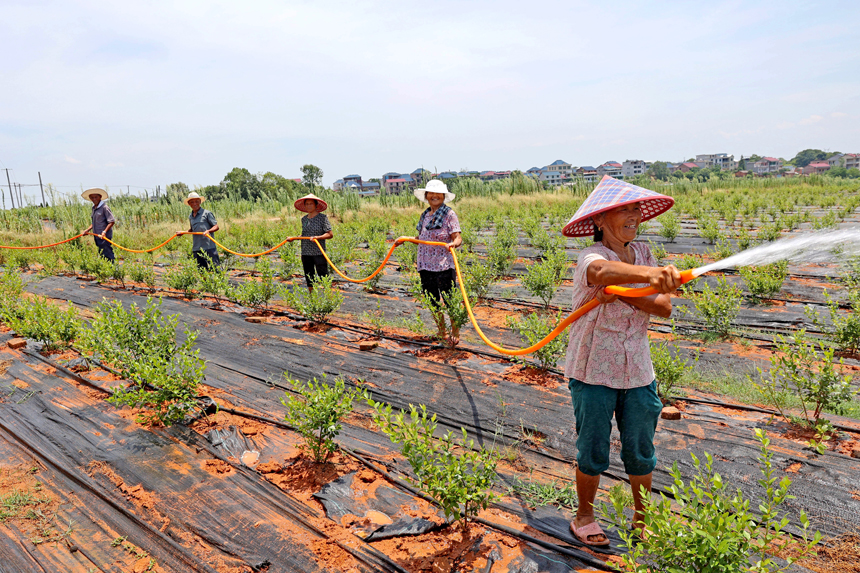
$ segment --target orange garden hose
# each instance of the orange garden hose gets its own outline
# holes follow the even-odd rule
[[[48,248],[57,246],[77,239],[89,233],[81,233],[73,237],[55,243],[43,245],[35,246],[10,246],[0,245],[0,248],[6,249],[21,250],[31,250]]]
[[[592,299],[574,311],[564,319],[542,340],[528,347],[519,349],[507,349],[489,340],[480,327],[475,316],[466,291],[456,251],[443,242],[424,241],[410,237],[400,237],[393,243],[379,267],[368,276],[361,279],[353,279],[347,276],[335,266],[317,239],[308,237],[289,237],[277,245],[263,252],[251,254],[232,251],[206,233],[200,232],[185,232],[181,234],[196,235],[206,235],[218,246],[225,251],[234,255],[251,258],[262,256],[276,250],[291,240],[312,240],[319,248],[328,263],[336,273],[346,281],[354,283],[366,283],[381,273],[398,245],[407,242],[426,245],[446,247],[452,254],[459,286],[470,321],[482,341],[497,352],[511,356],[520,356],[537,351],[562,333],[568,326],[600,304],[596,299]],[[653,287],[631,288],[609,286],[604,289],[605,293],[629,297],[642,297],[658,293]],[[179,236],[179,234],[174,234],[162,243],[149,249],[139,250],[126,248],[105,238],[113,246],[132,253],[149,253],[161,248]],[[20,247],[0,246],[0,248],[17,249],[37,249],[55,246],[74,240],[86,234],[99,236],[92,233],[82,233],[76,236],[54,244],[31,247]],[[686,283],[698,276],[697,268],[681,272],[682,283]]]
[[[558,324],[545,338],[531,346],[520,349],[507,349],[489,340],[481,329],[473,312],[465,287],[456,251],[443,242],[424,241],[410,237],[400,237],[390,248],[385,258],[377,269],[370,275],[363,279],[352,279],[343,274],[331,261],[324,250],[320,247],[321,252],[336,273],[349,282],[360,283],[368,281],[380,273],[399,243],[410,242],[410,243],[446,247],[452,254],[459,286],[470,321],[475,330],[483,342],[498,352],[511,356],[525,355],[537,351],[562,333],[568,326],[600,304],[595,298],[591,300],[574,311]],[[614,286],[604,288],[605,293],[631,297],[641,297],[658,293],[653,287],[629,288]],[[682,283],[686,283],[697,277],[694,269],[681,272]],[[311,239],[319,246],[319,242],[315,239]]]

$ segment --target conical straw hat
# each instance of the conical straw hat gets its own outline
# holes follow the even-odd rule
[[[653,218],[669,210],[674,204],[674,198],[607,176],[599,183],[562,230],[562,234],[569,237],[589,236],[594,234],[594,225],[591,217],[599,213],[604,212],[623,205],[639,202],[641,210],[643,222]]]
[[[298,210],[304,212],[308,212],[304,206],[304,200],[310,199],[316,201],[318,208],[318,213],[326,210],[328,206],[326,202],[320,198],[311,193],[298,199],[294,203],[294,207]]]

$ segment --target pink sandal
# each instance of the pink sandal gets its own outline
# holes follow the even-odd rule
[[[574,536],[581,542],[588,546],[605,547],[610,545],[610,541],[598,523],[596,521],[579,528],[575,526],[574,522],[570,522],[570,529]],[[601,534],[604,538],[604,541],[592,541],[587,538],[590,536],[596,536]]]

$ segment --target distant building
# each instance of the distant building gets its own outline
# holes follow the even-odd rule
[[[362,192],[369,193],[378,194],[380,190],[380,183],[376,181],[366,181],[362,183]]]
[[[389,179],[395,178],[399,178],[400,177],[400,173],[393,172],[389,172],[384,174],[381,178],[381,179],[384,185]]]
[[[701,168],[701,165],[694,162],[685,162],[680,164],[676,166],[676,171],[679,170],[685,173],[690,171],[693,169]]]
[[[729,155],[725,153],[720,153],[716,154],[702,154],[696,156],[696,163],[702,163],[705,168],[717,166],[722,170],[727,170],[732,171],[737,168],[738,164],[734,159],[734,155]]]
[[[432,174],[427,170],[423,168],[419,168],[410,173],[413,184],[413,187],[418,186],[424,187],[428,181],[432,178],[431,176]]]
[[[394,194],[399,195],[405,190],[409,190],[409,184],[402,178],[398,177],[396,178],[389,178],[384,181],[384,186],[388,194]]]
[[[803,173],[808,175],[809,174],[816,174],[823,173],[831,168],[831,166],[828,162],[824,161],[817,161],[809,164],[803,168]]]
[[[352,175],[345,176],[343,179],[345,183],[348,182],[352,181],[360,184],[362,182],[362,178],[360,175],[356,174],[350,174]]]
[[[503,179],[507,179],[511,177],[511,171],[499,171],[495,172],[495,178],[496,180]]]
[[[539,176],[541,171],[541,169],[537,167],[533,167],[529,169],[526,172],[527,175],[535,176]]]
[[[555,186],[570,182],[570,176],[564,174],[560,171],[556,170],[555,171],[549,170],[543,170],[538,177],[540,181],[545,181]]]
[[[637,176],[642,175],[646,172],[648,167],[644,161],[640,160],[625,160],[622,165],[622,177],[625,179]]]
[[[757,174],[778,173],[782,165],[782,161],[776,158],[770,157],[764,157],[751,165],[749,161],[746,162],[747,169]]]
[[[602,179],[606,175],[618,179],[623,179],[622,170],[622,164],[615,161],[609,161],[597,167],[596,172],[597,179]]]
[[[442,180],[455,179],[457,178],[457,174],[454,172],[443,172],[438,175],[438,179]]]
[[[831,156],[826,159],[826,162],[832,167],[843,167],[845,154],[836,154]]]
[[[582,166],[574,171],[574,176],[578,178],[584,179],[586,181],[595,181],[597,178],[597,169],[592,166]]]
[[[572,173],[572,165],[562,160],[557,160],[543,168],[546,171],[559,173],[565,176],[570,177]]]
[[[336,181],[335,181],[332,188],[335,191],[341,191],[343,187],[344,183],[344,179],[340,179]]]
[[[849,153],[843,155],[843,166],[847,169],[860,169],[860,153]]]

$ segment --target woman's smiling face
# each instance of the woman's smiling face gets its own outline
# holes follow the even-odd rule
[[[634,240],[637,234],[638,228],[642,220],[642,215],[639,201],[638,202],[620,206],[608,211],[595,215],[594,220],[598,227],[603,229],[604,237],[613,238],[624,243],[628,243]]]
[[[445,193],[425,192],[425,197],[431,207],[437,208],[443,204],[445,200]]]

